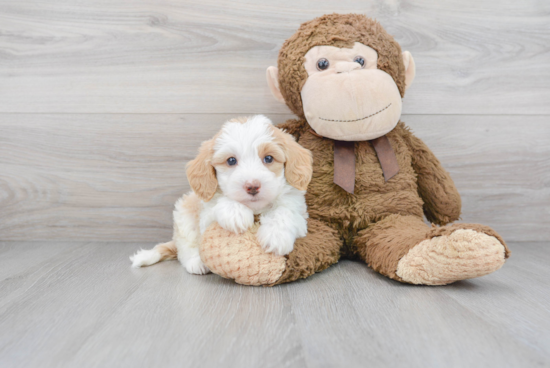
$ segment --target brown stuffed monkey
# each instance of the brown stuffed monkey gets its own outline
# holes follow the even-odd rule
[[[439,285],[490,274],[500,268],[510,253],[503,239],[490,227],[474,224],[446,225],[460,218],[461,200],[453,181],[429,148],[400,121],[403,95],[415,77],[415,64],[409,51],[402,52],[398,43],[374,20],[358,14],[330,14],[302,24],[298,31],[284,43],[279,53],[278,68],[270,67],[267,71],[268,84],[274,96],[289,107],[299,117],[278,126],[293,135],[299,143],[313,153],[313,176],[306,193],[309,217],[307,237],[297,240],[293,251],[286,257],[268,257],[260,252],[249,233],[239,237],[210,230],[205,233],[200,256],[214,272],[246,284],[278,284],[306,277],[325,269],[343,257],[359,259],[381,274],[398,281],[415,284]],[[224,271],[212,264],[212,240],[227,236],[225,243],[242,244],[247,235],[247,249],[255,248],[256,256],[245,252],[240,256],[248,260],[238,267],[240,275]],[[424,214],[431,223],[441,226],[427,226],[423,220]]]

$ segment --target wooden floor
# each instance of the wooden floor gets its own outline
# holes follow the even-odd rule
[[[443,287],[420,287],[400,284],[380,276],[361,263],[345,261],[307,280],[271,288],[241,286],[215,275],[197,276],[187,274],[177,262],[172,261],[142,269],[131,269],[128,257],[134,250],[151,244],[114,244],[94,242],[2,242],[0,246],[0,367],[14,367],[347,367],[535,367],[550,366],[550,246],[542,243],[511,243],[513,256],[501,270],[492,275]]]

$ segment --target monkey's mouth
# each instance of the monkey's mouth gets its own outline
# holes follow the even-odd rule
[[[374,113],[359,119],[349,120],[341,120],[331,119],[327,119],[320,117],[319,118],[319,119],[332,122],[355,122],[363,120],[369,118],[382,112],[389,108],[391,105],[391,103],[390,102],[387,106],[378,111]]]

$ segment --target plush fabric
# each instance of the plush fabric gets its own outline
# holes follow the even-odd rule
[[[396,275],[403,281],[414,284],[435,285],[443,285],[460,280],[473,278],[489,274],[499,269],[503,265],[507,248],[503,248],[502,243],[495,237],[470,229],[457,229],[448,234],[427,239],[412,248],[404,257],[400,259],[397,268]]]
[[[255,235],[259,227],[258,223],[252,228],[244,234],[236,234],[222,228],[216,222],[206,231],[201,242],[200,249],[200,253],[201,259],[208,268],[213,272],[225,278],[232,279],[241,284],[248,285],[266,285],[273,284],[279,280],[286,268],[286,258],[283,256],[277,256],[271,253],[264,252],[256,239]]]
[[[400,168],[400,172],[386,183],[373,146],[368,142],[356,142],[356,183],[355,194],[349,194],[333,183],[333,142],[314,133],[305,120],[298,119],[289,121],[279,126],[297,138],[298,142],[313,152],[313,176],[306,195],[310,219],[316,219],[339,231],[341,249],[339,253],[359,257],[376,271],[396,280],[408,282],[396,274],[398,263],[409,251],[427,239],[449,235],[458,230],[469,229],[478,234],[486,234],[498,240],[506,259],[510,253],[502,238],[490,227],[474,224],[458,224],[441,227],[430,227],[421,220],[424,213],[434,223],[443,225],[459,219],[461,207],[460,197],[449,175],[426,145],[401,122],[387,136],[395,152]],[[308,235],[303,241],[314,247],[316,243],[308,239],[324,237],[318,232],[330,233],[318,226],[308,230]],[[280,282],[292,281],[288,278],[281,278]],[[333,249],[331,242],[326,249]],[[494,270],[497,265],[487,268]],[[468,247],[466,239],[463,247]],[[494,260],[486,260],[489,264]]]
[[[333,182],[334,145],[332,140],[319,137],[307,130],[298,140],[300,144],[311,151],[313,156],[313,175],[306,194],[309,216],[336,225],[340,228],[350,231],[356,231],[365,228],[370,224],[392,214],[423,216],[422,201],[418,194],[415,172],[412,165],[412,160],[406,142],[403,137],[408,132],[402,123],[391,132],[387,136],[394,150],[400,169],[398,174],[386,183],[376,152],[369,141],[355,142],[356,162],[356,178],[354,194],[348,193]],[[308,124],[304,120],[297,124]]]
[[[318,46],[353,47],[354,42],[359,42],[372,48],[378,52],[378,68],[389,74],[394,80],[403,98],[405,91],[405,69],[399,44],[387,33],[377,21],[358,14],[331,14],[322,16],[313,20],[303,23],[295,34],[285,41],[279,53],[278,63],[279,71],[279,84],[283,98],[290,109],[299,117],[304,118],[303,108],[300,93],[308,75],[304,67],[305,55],[311,48]]]
[[[267,285],[275,285],[307,277],[328,267],[344,257],[362,260],[377,272],[397,281],[415,284],[438,285],[487,274],[501,267],[510,253],[503,239],[491,228],[476,224],[447,224],[459,220],[461,209],[460,196],[449,174],[426,145],[401,121],[386,135],[397,160],[400,171],[386,182],[378,158],[371,142],[363,140],[354,142],[355,160],[355,178],[354,193],[349,193],[334,183],[334,141],[315,132],[305,118],[301,93],[309,74],[304,67],[305,55],[313,46],[330,46],[352,48],[356,41],[371,47],[378,52],[378,69],[390,75],[402,96],[414,77],[414,61],[408,52],[402,55],[400,47],[379,23],[362,15],[351,14],[323,16],[303,24],[297,32],[285,42],[280,52],[278,62],[279,79],[276,84],[272,79],[273,68],[268,70],[268,80],[277,98],[282,99],[299,118],[290,120],[278,126],[295,137],[298,143],[313,153],[313,175],[306,194],[309,215],[307,236],[296,241],[293,251],[287,256],[280,278]],[[259,271],[254,262],[252,272],[259,281],[268,278],[257,274],[273,275],[270,266],[264,263]],[[233,243],[240,241],[238,236],[229,239],[226,246],[238,252]],[[268,258],[267,262],[274,262],[278,273],[280,269],[280,259]],[[424,216],[431,222],[432,226],[423,223]],[[207,231],[204,239],[210,239]]]
[[[301,91],[301,98],[305,117],[311,127],[322,136],[343,141],[362,141],[374,139],[382,136],[392,130],[400,120],[402,105],[401,94],[391,76],[382,70],[378,69],[378,59],[377,52],[368,46],[355,42],[352,49],[345,48],[341,49],[333,46],[318,46],[308,51],[305,57],[305,68],[308,74],[308,78]],[[328,58],[334,67],[322,72],[317,69],[317,61],[321,58]],[[363,69],[357,62],[350,61],[356,56],[360,56],[365,60]]]
[[[294,250],[288,255],[284,272],[280,278],[271,284],[278,284],[298,280],[296,279],[305,278],[315,273],[323,270],[335,263],[340,259],[340,252],[343,246],[343,242],[338,231],[323,222],[310,218],[308,221],[308,233],[306,237],[297,239]]]

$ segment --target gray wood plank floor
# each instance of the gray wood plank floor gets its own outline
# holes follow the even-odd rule
[[[361,263],[346,261],[306,280],[272,288],[240,286],[214,275],[196,276],[187,274],[177,262],[172,261],[142,269],[130,269],[128,256],[141,246],[148,248],[151,244],[135,243],[114,244],[95,242],[2,242],[0,246],[0,367],[368,367],[535,367],[550,366],[550,305],[549,280],[550,247],[542,243],[511,243],[513,256],[502,269],[492,275],[443,287],[420,287],[400,284],[378,275]]]

